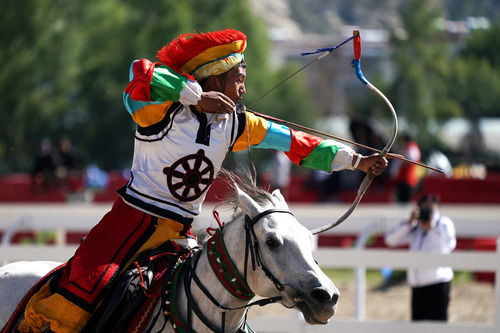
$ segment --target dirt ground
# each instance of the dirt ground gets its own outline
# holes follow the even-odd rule
[[[494,324],[494,288],[493,284],[484,282],[459,282],[453,282],[451,292],[451,299],[449,309],[449,322],[461,323]],[[375,286],[368,286],[366,294],[366,319],[375,320],[402,321],[410,321],[410,289],[407,284],[402,283],[382,291],[375,288]],[[336,285],[341,294],[337,311],[334,318],[349,319],[354,318],[355,295],[355,284],[345,282]],[[257,307],[249,311],[249,317],[272,313],[275,315],[288,315],[290,311],[296,311],[286,309],[280,305],[274,304],[259,308]]]

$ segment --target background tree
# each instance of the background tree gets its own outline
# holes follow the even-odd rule
[[[0,22],[0,60],[2,64],[0,68],[0,115],[4,120],[0,132],[0,171],[11,169],[30,169],[32,154],[39,139],[56,134],[61,122],[62,116],[71,103],[70,98],[75,95],[75,86],[70,83],[76,81],[77,69],[74,56],[80,41],[74,34],[75,30],[71,25],[75,18],[75,4],[66,5],[61,8],[55,2],[47,0],[36,1],[18,0],[8,0],[3,2],[2,18]],[[21,12],[24,19],[19,18]]]
[[[4,0],[0,17],[0,115],[4,121],[0,126],[0,173],[30,170],[35,149],[39,140],[46,137],[55,141],[64,136],[69,136],[74,146],[85,152],[88,162],[94,162],[106,169],[128,167],[132,154],[134,125],[124,108],[121,97],[128,80],[128,69],[132,60],[145,57],[153,60],[158,49],[180,33],[195,31],[201,32],[232,27],[243,30],[248,36],[248,48],[244,55],[248,64],[247,95],[244,101],[248,106],[281,79],[298,67],[288,67],[279,72],[270,69],[268,62],[270,46],[264,24],[252,14],[247,1],[213,0],[209,1],[139,0],[92,0],[76,2],[57,0]],[[391,43],[395,76],[394,81],[388,82],[379,61],[373,65],[367,56],[362,66],[368,78],[389,95],[398,110],[403,127],[414,132],[425,153],[436,146],[443,147],[431,125],[462,114],[474,121],[485,115],[496,116],[497,83],[500,54],[495,46],[499,44],[498,25],[487,31],[471,34],[464,50],[455,61],[447,46],[448,39],[435,23],[439,16],[462,20],[468,15],[485,14],[493,23],[499,12],[498,1],[486,0],[472,6],[468,0],[441,1],[431,0],[383,0],[374,5],[367,0],[354,4],[348,0],[294,0],[290,2],[293,17],[304,31],[331,34],[344,24],[360,25],[364,28],[381,28],[396,32]],[[255,110],[310,125],[318,108],[325,116],[331,112],[333,96],[321,92],[321,97],[328,96],[327,103],[313,105],[304,87],[303,76],[298,76],[257,104]],[[360,82],[351,83],[337,80],[345,89],[341,99],[346,101],[335,111],[372,117],[379,123],[387,119],[384,105],[379,99],[366,93],[356,94]],[[318,102],[318,85],[313,84],[310,92]],[[340,68],[344,67],[336,60],[330,62]],[[325,87],[335,78],[328,77]],[[316,75],[313,69],[307,75]]]
[[[454,62],[450,83],[450,96],[459,106],[463,115],[470,122],[470,131],[463,140],[462,149],[462,160],[472,160],[489,164],[495,157],[485,150],[480,124],[481,118],[500,116],[500,55],[492,45],[500,45],[500,23],[487,30],[477,30],[469,36],[465,47]]]
[[[270,87],[276,75],[268,67],[269,45],[266,31],[260,21],[253,16],[246,1],[215,0],[211,1],[194,1],[153,0],[145,2],[134,0],[90,0],[82,2],[54,1],[4,0],[0,23],[0,95],[0,115],[5,121],[0,126],[0,173],[15,171],[29,171],[32,165],[32,159],[38,141],[45,137],[55,141],[65,135],[69,136],[74,146],[85,152],[88,162],[94,162],[104,169],[115,169],[128,166],[132,156],[134,124],[125,110],[122,100],[123,90],[128,82],[129,66],[133,60],[144,57],[154,60],[156,51],[179,34],[194,31],[202,32],[230,27],[244,31],[248,37],[248,46],[245,56],[249,65],[246,104],[254,100]],[[286,98],[280,104],[281,109],[292,109],[297,100]],[[259,104],[259,112],[272,112],[267,100]],[[23,12],[23,20],[18,16]]]
[[[414,135],[424,151],[424,154],[438,145],[437,137],[430,132],[429,126],[432,122],[458,115],[460,110],[453,102],[449,101],[446,81],[449,75],[449,59],[450,55],[443,32],[438,29],[437,20],[442,14],[440,7],[432,6],[428,0],[411,0],[401,7],[401,14],[404,27],[404,33],[392,37],[393,60],[396,67],[396,77],[392,84],[391,91],[392,99],[397,106],[400,119],[401,129]]]

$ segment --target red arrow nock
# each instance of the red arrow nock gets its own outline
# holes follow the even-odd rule
[[[354,30],[353,33],[353,38],[354,56],[354,60],[360,60],[361,56],[361,41],[360,34],[359,30]]]

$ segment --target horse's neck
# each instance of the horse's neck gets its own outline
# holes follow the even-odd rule
[[[200,257],[194,272],[202,282],[205,287],[214,298],[222,305],[229,308],[239,307],[247,304],[250,302],[239,299],[231,295],[225,288],[218,279],[208,261],[205,247],[203,252]],[[226,246],[227,252],[237,266],[240,273],[243,273],[245,244],[244,238],[245,236],[243,224],[240,220],[228,224],[224,229],[224,241]],[[212,302],[209,299],[197,285],[193,280],[191,283],[191,292],[194,299],[205,316],[218,328],[222,328],[222,314],[224,311],[219,308]],[[246,309],[225,311],[225,331],[230,332],[234,332],[241,325],[244,320]],[[184,286],[180,287],[178,297],[178,308],[186,319],[186,306],[187,308]],[[193,314],[192,318],[193,328],[196,332],[209,332],[210,330]]]

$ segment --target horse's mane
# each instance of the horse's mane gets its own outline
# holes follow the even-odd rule
[[[268,191],[257,186],[255,176],[248,170],[236,173],[223,168],[217,173],[224,181],[228,189],[228,191],[224,197],[218,197],[222,201],[216,205],[216,209],[221,206],[227,206],[234,211],[233,217],[233,221],[242,214],[239,204],[238,195],[236,190],[236,186],[243,191],[259,204],[273,203],[272,195]],[[196,235],[197,241],[200,246],[204,244],[208,239],[210,235],[205,229],[201,229]],[[230,223],[230,221],[224,221],[224,223]]]
[[[224,179],[227,186],[229,187],[230,191],[226,197],[222,204],[230,205],[234,211],[238,211],[238,195],[236,190],[236,186],[248,195],[259,204],[273,203],[272,195],[268,191],[257,186],[255,177],[249,170],[239,173],[235,173],[225,169],[221,169],[218,174]]]

